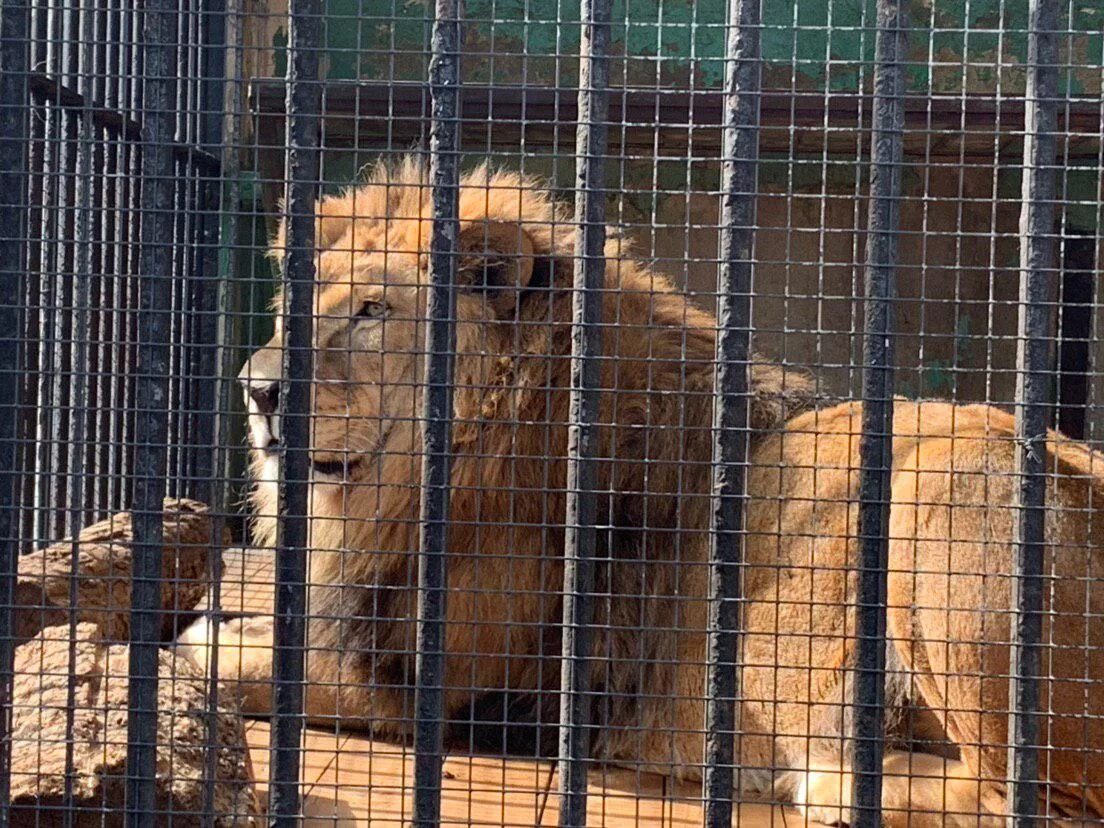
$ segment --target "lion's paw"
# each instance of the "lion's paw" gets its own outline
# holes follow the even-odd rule
[[[176,639],[174,650],[177,655],[204,669],[207,667],[209,650],[218,626],[214,620],[208,616],[203,616],[186,628]]]
[[[204,616],[185,629],[176,640],[176,653],[201,668],[206,673],[210,673],[217,653],[217,669],[220,680],[232,681],[251,680],[269,680],[271,676],[273,629],[271,617],[250,617],[233,619],[219,623],[209,616]]]
[[[852,777],[850,773],[815,770],[811,770],[801,774],[794,796],[794,806],[806,821],[830,825],[846,826],[850,824],[850,805],[852,794]]]

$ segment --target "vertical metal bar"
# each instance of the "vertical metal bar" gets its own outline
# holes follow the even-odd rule
[[[303,704],[306,621],[310,417],[310,395],[313,367],[313,300],[315,280],[315,216],[318,193],[321,95],[320,72],[322,0],[292,0],[289,6],[289,52],[286,107],[287,117],[284,288],[284,377],[279,396],[284,453],[279,489],[274,642],[274,721],[271,739],[270,821],[275,826],[297,825],[300,809],[299,775]]]
[[[728,24],[720,241],[720,262],[713,426],[713,504],[710,545],[710,601],[704,781],[705,823],[712,828],[731,826],[733,806],[740,602],[748,428],[748,402],[754,229],[756,210],[760,67],[760,0],[731,0]]]
[[[16,563],[18,556],[20,471],[17,464],[20,422],[20,389],[26,279],[27,175],[30,103],[28,84],[30,9],[26,0],[6,0],[0,8],[0,825],[7,825],[10,784],[10,720],[13,667],[12,610]]]
[[[575,204],[576,232],[573,289],[572,341],[565,532],[559,755],[560,826],[584,825],[586,821],[587,764],[589,749],[591,624],[596,538],[596,454],[599,447],[597,422],[600,405],[603,291],[605,287],[605,168],[609,67],[607,51],[610,36],[611,0],[583,0],[581,7],[582,33],[580,45]]]
[[[53,472],[47,505],[50,511],[49,538],[69,533],[67,502],[67,481],[72,455],[68,445],[68,437],[75,414],[69,377],[72,370],[73,314],[73,253],[74,189],[78,116],[64,105],[58,95],[58,157],[55,211],[57,235],[52,263],[53,289],[51,299],[54,307],[56,344],[52,368],[53,408],[50,419],[49,448]],[[79,75],[77,42],[79,10],[76,3],[58,4],[57,12],[58,38],[55,53],[59,81],[69,88],[76,86]]]
[[[432,111],[430,146],[430,168],[433,214],[426,337],[425,385],[421,409],[423,453],[419,540],[415,717],[414,825],[430,827],[439,824],[443,724],[444,632],[447,580],[446,567],[451,461],[451,427],[455,341],[455,262],[458,231],[461,10],[458,0],[437,0],[431,45],[430,84]]]
[[[852,824],[856,828],[880,825],[884,723],[884,689],[888,547],[892,451],[894,368],[894,323],[893,304],[896,294],[896,271],[904,116],[904,62],[907,58],[907,29],[903,0],[878,0],[871,152],[870,195],[864,293],[865,311],[862,433],[860,445],[860,502],[859,523],[860,555],[856,621],[857,647],[854,693],[854,732]]]
[[[170,144],[174,138],[176,83],[174,74],[178,8],[172,0],[146,0],[142,26],[141,227],[138,371],[134,404],[136,414],[133,474],[133,551],[126,816],[127,826],[153,826],[160,821],[155,814],[158,673],[161,603],[162,515],[167,458],[170,313],[173,251],[172,246],[174,167]]]
[[[190,495],[219,509],[220,505],[211,499],[216,486],[215,459],[220,449],[217,443],[219,377],[217,369],[221,344],[218,340],[219,328],[219,304],[222,294],[218,260],[220,220],[219,207],[222,171],[203,166],[196,171],[199,192],[196,201],[199,225],[196,235],[199,247],[192,276],[192,295],[198,319],[195,328],[193,358],[191,368],[195,391],[191,401],[193,431],[188,438],[193,456],[193,478],[189,485]],[[217,158],[221,150],[226,56],[225,36],[227,13],[225,0],[206,0],[195,13],[200,15],[201,73],[202,79],[198,110],[200,125],[199,146]]]
[[[51,536],[49,524],[50,485],[54,466],[51,454],[52,445],[50,423],[55,407],[53,378],[57,337],[55,331],[57,309],[53,300],[53,264],[56,241],[61,235],[57,228],[56,192],[58,188],[59,112],[48,99],[43,108],[43,157],[39,174],[41,178],[40,207],[36,224],[42,237],[38,245],[39,257],[30,271],[36,274],[36,295],[30,304],[37,308],[40,330],[49,332],[35,350],[37,358],[33,372],[37,380],[35,412],[36,425],[33,442],[34,455],[31,467],[34,474],[34,492],[31,507],[33,514],[32,538],[36,543]],[[55,11],[52,6],[45,14],[46,62],[52,66],[53,43],[56,38]]]
[[[91,223],[91,236],[95,241],[91,270],[94,290],[91,302],[94,307],[90,337],[88,437],[88,467],[83,487],[84,523],[98,520],[102,515],[102,501],[107,496],[109,471],[105,462],[107,455],[105,427],[110,410],[106,394],[111,380],[106,358],[111,339],[109,334],[112,312],[111,258],[109,216],[111,173],[111,130],[97,126],[94,131],[92,161]],[[86,87],[86,108],[94,101],[105,104],[108,81],[107,57],[112,43],[108,36],[109,4],[101,3],[86,12],[94,17],[90,25],[90,63],[81,69],[89,78]]]
[[[96,134],[92,113],[94,75],[92,66],[95,25],[94,10],[89,7],[79,12],[79,69],[77,87],[84,101],[78,120],[74,169],[74,282],[72,298],[71,376],[69,380],[73,413],[69,449],[68,526],[74,537],[86,518],[86,508],[83,502],[84,478],[88,473],[87,428],[89,424],[86,414],[89,404],[89,363],[91,319],[91,294],[94,271],[93,257],[94,239],[93,235],[94,207],[93,157]],[[76,559],[72,563],[71,600],[76,600]]]
[[[1008,773],[1009,825],[1026,827],[1035,824],[1038,798],[1039,693],[1043,600],[1043,571],[1045,540],[1045,442],[1051,405],[1052,283],[1056,273],[1054,241],[1055,229],[1059,5],[1055,0],[1029,0],[1029,36],[1022,187],[1020,277],[1016,399],[1017,479],[1017,541],[1012,584],[1013,619],[1010,658],[1010,707]]]
[[[24,157],[25,193],[19,194],[6,186],[3,198],[23,198],[27,211],[19,216],[25,233],[33,226],[37,231],[34,238],[27,234],[21,277],[24,284],[19,298],[23,311],[21,322],[27,330],[39,330],[43,322],[43,305],[38,301],[44,269],[44,218],[47,188],[46,161],[49,155],[46,139],[47,109],[44,97],[34,96],[28,99],[28,87],[22,87],[23,98],[18,105],[31,110],[23,115],[30,144]],[[38,487],[37,467],[38,447],[33,437],[37,433],[39,413],[36,403],[40,396],[42,383],[38,370],[43,342],[22,340],[20,344],[22,369],[25,382],[19,394],[21,422],[16,422],[14,435],[22,438],[17,447],[14,462],[21,473],[16,479],[17,493],[12,495],[13,502],[19,502],[18,523],[11,528],[15,535],[33,543],[37,526],[36,498]],[[45,12],[38,3],[30,7],[30,20],[27,35],[30,39],[30,58],[24,65],[28,69],[43,52]],[[13,110],[4,120],[4,129],[18,129],[20,124],[12,122]],[[15,72],[3,72],[0,76],[4,81],[15,81],[20,75]],[[21,225],[6,222],[0,232],[9,234]],[[13,41],[5,40],[5,49],[17,49]],[[5,257],[5,264],[11,268],[16,262]],[[11,279],[4,279],[5,287],[13,287]],[[16,205],[6,202],[10,211]],[[25,67],[22,79],[27,80]],[[14,169],[5,174],[15,175]]]
[[[70,552],[69,602],[70,612],[69,635],[69,664],[75,665],[77,644],[77,606],[79,583],[79,546],[76,537],[85,515],[84,478],[88,473],[86,452],[88,418],[84,415],[89,406],[89,365],[91,314],[91,284],[93,277],[93,192],[92,167],[95,131],[92,121],[94,17],[92,8],[86,8],[80,15],[78,30],[80,34],[78,88],[84,101],[78,124],[75,170],[74,207],[75,283],[72,294],[71,376],[73,417],[69,447],[68,528],[73,537]],[[73,758],[75,743],[73,732],[77,708],[75,681],[70,680],[67,686],[64,807],[73,809],[73,788],[76,776]],[[68,824],[71,811],[66,814]],[[92,474],[97,472],[93,463]]]
[[[197,451],[195,497],[210,504],[212,512],[208,573],[211,585],[211,606],[217,611],[221,606],[222,555],[221,540],[224,525],[228,483],[225,468],[230,383],[223,379],[234,375],[227,364],[226,311],[226,286],[220,261],[221,247],[222,184],[227,174],[226,163],[238,151],[236,135],[226,129],[236,116],[237,106],[227,109],[229,87],[236,87],[240,35],[237,0],[204,0],[200,6],[203,53],[203,87],[200,101],[201,147],[220,159],[218,173],[205,175],[201,185],[206,192],[201,201],[203,231],[200,240],[203,247],[197,290],[197,308],[202,315],[199,326],[197,370],[199,387],[196,422],[201,429],[194,443]],[[212,828],[221,818],[216,809],[219,757],[216,735],[220,720],[220,700],[218,649],[214,648],[210,658],[206,716],[208,740],[204,773],[203,826]],[[232,230],[236,228],[236,204],[232,200],[226,218]]]
[[[119,383],[120,399],[117,435],[122,450],[119,459],[121,487],[119,493],[120,503],[130,503],[134,496],[135,482],[129,472],[135,464],[135,435],[137,412],[135,402],[139,388],[137,379],[131,377],[138,374],[139,316],[140,259],[141,235],[141,176],[142,154],[140,145],[121,141],[119,145],[127,150],[125,173],[117,177],[124,183],[124,206],[119,217],[125,228],[123,235],[126,264],[121,285],[123,291],[121,337],[125,345],[122,362],[116,365],[116,372],[123,380]],[[142,92],[142,11],[124,1],[122,18],[123,46],[119,53],[120,108],[139,117]]]
[[[68,303],[65,296],[68,281],[59,277],[65,270],[66,209],[67,199],[66,177],[71,151],[68,135],[69,117],[55,92],[48,96],[45,132],[47,159],[43,166],[45,185],[43,205],[44,237],[39,299],[42,310],[44,341],[40,351],[39,373],[38,430],[35,435],[37,487],[35,504],[36,518],[36,541],[59,536],[64,529],[63,488],[59,490],[65,458],[60,450],[66,433],[62,421],[68,413],[65,403],[69,383],[62,380],[66,373],[64,341]],[[45,63],[47,70],[60,78],[66,75],[65,25],[67,16],[61,4],[49,4],[46,15],[45,30],[46,34]]]

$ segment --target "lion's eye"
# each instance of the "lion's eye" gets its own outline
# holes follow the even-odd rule
[[[387,305],[381,302],[373,300],[366,300],[356,314],[356,318],[369,319],[380,319],[387,316],[389,309]]]

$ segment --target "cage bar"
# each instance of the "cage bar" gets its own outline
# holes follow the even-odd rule
[[[140,217],[141,79],[145,71],[137,59],[141,11],[117,6],[92,9],[32,2],[32,58],[26,103],[32,107],[30,166],[27,311],[29,329],[43,334],[26,344],[26,400],[36,402],[34,433],[28,432],[24,452],[35,454],[25,473],[32,482],[23,497],[28,536],[40,542],[78,530],[88,522],[129,505],[133,492],[129,474],[135,445],[134,412],[138,295],[137,282]],[[189,25],[181,34],[183,60],[174,61],[170,80],[181,93],[174,121],[174,230],[190,243],[174,247],[170,314],[174,324],[170,351],[168,493],[200,495],[195,462],[199,450],[187,429],[195,416],[190,406],[177,404],[204,383],[182,361],[196,352],[200,326],[190,314],[205,294],[188,292],[201,265],[191,245],[201,233],[194,196],[200,174],[218,176],[218,159],[193,144],[198,111],[212,109],[211,121],[222,116],[195,92],[197,82],[181,80],[201,73],[190,68],[197,26]],[[90,291],[94,301],[87,330],[75,323],[74,293],[80,252],[76,234],[82,144],[91,146],[92,221],[88,238],[94,249]],[[74,351],[79,336],[87,334],[87,406],[73,404],[76,390],[68,379],[79,362]],[[70,464],[83,464],[83,508],[70,508]],[[81,459],[76,457],[70,436],[83,416],[85,433]],[[80,28],[87,12],[91,17],[91,48],[84,48]],[[178,19],[197,21],[199,12]]]
[[[68,307],[66,288],[57,275],[66,269],[64,237],[66,202],[66,179],[72,146],[68,140],[69,115],[54,95],[47,99],[43,128],[43,203],[46,210],[43,225],[46,230],[42,241],[38,293],[44,341],[39,351],[38,403],[34,470],[36,477],[34,508],[36,537],[52,537],[64,530],[64,521],[67,511],[64,507],[63,457],[60,449],[65,432],[63,420],[67,415],[68,385],[61,378],[65,370],[65,317]],[[48,6],[42,15],[47,37],[44,52],[47,71],[64,81],[67,76],[62,54],[64,9],[59,6]]]
[[[91,293],[93,274],[93,173],[92,169],[95,134],[91,113],[93,67],[94,17],[92,9],[77,10],[79,38],[78,61],[81,71],[77,78],[78,89],[85,104],[77,116],[76,155],[74,166],[74,269],[72,294],[72,345],[71,404],[73,412],[67,473],[68,477],[67,502],[69,513],[67,524],[74,532],[83,520],[87,451],[88,413],[90,398],[88,361],[91,347]],[[69,682],[66,715],[66,775],[64,808],[73,809],[73,786],[74,722],[77,711],[75,681]],[[75,635],[79,581],[79,544],[75,539],[71,545],[69,595],[71,636]]]
[[[1025,828],[1036,823],[1039,790],[1040,696],[1045,541],[1046,472],[1044,450],[1052,404],[1053,360],[1052,307],[1056,269],[1054,236],[1056,227],[1058,62],[1059,4],[1053,0],[1031,0],[1029,7],[1029,32],[1020,224],[1020,276],[1016,365],[1017,512],[1016,543],[1012,582],[1012,645],[1010,649],[1010,701],[1008,779],[1009,824]]]
[[[597,532],[596,461],[599,437],[597,423],[600,401],[603,303],[605,280],[605,159],[606,155],[609,67],[607,54],[611,13],[609,0],[583,0],[581,7],[582,28],[579,57],[578,121],[576,134],[575,249],[572,302],[572,335],[564,553],[564,578],[559,745],[560,826],[580,826],[586,823],[587,764],[590,741],[590,678],[592,599]]]
[[[271,737],[270,819],[274,825],[292,826],[297,823],[301,808],[299,784],[306,632],[308,519],[310,468],[310,405],[313,374],[313,331],[315,271],[315,216],[319,185],[319,113],[322,101],[319,80],[319,54],[322,48],[322,3],[318,0],[292,0],[289,6],[289,56],[287,68],[287,119],[285,157],[285,199],[286,243],[283,272],[284,304],[283,374],[279,402],[283,458],[279,483],[278,530],[276,548],[274,635],[274,720]]]
[[[195,233],[197,249],[190,278],[192,299],[196,315],[193,355],[189,365],[196,388],[191,407],[192,414],[188,444],[193,463],[191,495],[201,502],[217,504],[217,456],[221,449],[218,433],[220,421],[219,396],[220,314],[223,309],[224,291],[218,266],[222,170],[220,165],[202,165],[196,169],[198,191],[196,208],[199,226]],[[225,113],[224,89],[228,44],[226,38],[227,21],[230,16],[225,0],[205,0],[199,12],[200,73],[199,96],[200,121],[196,143],[214,159],[221,151]]]
[[[132,577],[126,820],[132,826],[157,824],[155,805],[158,699],[158,656],[161,616],[162,506],[166,488],[168,445],[168,411],[173,245],[174,162],[171,147],[174,138],[177,85],[174,73],[178,8],[171,0],[152,0],[144,8],[140,49],[143,69],[141,99],[141,198],[142,224],[141,231],[138,366],[134,405],[136,411],[132,506],[133,524],[133,573]]]
[[[236,91],[240,57],[239,0],[206,0],[202,20],[203,66],[201,143],[203,150],[220,159],[218,175],[200,172],[204,192],[201,265],[196,276],[197,310],[202,315],[199,323],[198,352],[193,363],[201,384],[195,407],[196,498],[213,506],[209,549],[210,607],[221,608],[222,550],[219,543],[226,521],[229,446],[228,427],[232,383],[225,380],[234,373],[228,359],[228,291],[220,261],[224,239],[219,215],[226,215],[226,239],[233,239],[237,228],[236,136],[230,128],[240,107],[236,105],[230,87]],[[209,744],[216,744],[220,698],[218,650],[213,647],[209,661],[209,682],[206,724]],[[214,748],[208,750],[204,770],[203,826],[216,825],[216,790],[219,754]],[[223,181],[228,181],[228,196],[224,202]]]
[[[713,419],[713,503],[710,544],[710,602],[706,720],[706,764],[703,785],[706,824],[712,828],[732,825],[737,716],[739,626],[748,431],[751,300],[754,271],[754,237],[759,129],[760,79],[760,0],[735,0],[730,4],[726,62],[724,147],[722,158],[718,318]]]
[[[878,0],[871,145],[870,196],[864,288],[863,387],[859,521],[860,552],[856,623],[857,645],[854,690],[854,732],[852,826],[874,828],[881,824],[882,757],[883,753],[887,581],[893,426],[894,365],[894,311],[900,207],[904,117],[904,62],[907,58],[907,25],[902,0]]]
[[[432,53],[429,71],[432,106],[430,141],[430,170],[433,213],[426,325],[425,385],[421,411],[423,455],[419,537],[415,717],[414,824],[428,828],[439,824],[443,725],[444,623],[446,604],[449,501],[451,464],[451,422],[453,406],[453,363],[455,351],[456,256],[459,227],[459,112],[461,12],[458,0],[436,0],[432,40]]]
[[[90,348],[91,284],[93,277],[93,201],[94,189],[92,164],[96,134],[91,114],[93,95],[93,46],[95,38],[93,9],[78,10],[79,50],[79,65],[82,70],[76,79],[83,105],[77,116],[76,155],[74,166],[74,283],[72,291],[72,353],[71,398],[74,414],[71,425],[71,453],[69,458],[67,503],[70,514],[68,521],[70,527],[80,526],[83,518],[83,503],[88,417],[84,414],[89,408],[89,372],[87,366]],[[77,577],[74,559],[73,580]]]
[[[9,802],[11,757],[10,720],[14,643],[12,635],[12,607],[20,533],[19,464],[20,380],[23,356],[24,306],[27,277],[26,269],[28,128],[28,79],[30,8],[25,0],[6,1],[0,8],[0,712],[0,808],[6,810]]]

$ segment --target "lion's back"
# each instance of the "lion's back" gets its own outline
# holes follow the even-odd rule
[[[746,554],[747,646],[746,692],[749,715],[782,739],[773,749],[803,751],[803,736],[837,738],[846,727],[844,673],[854,665],[856,574],[860,552],[858,526],[862,405],[852,402],[794,417],[782,433],[765,439],[753,454]],[[888,598],[891,637],[898,631],[898,645],[923,654],[934,678],[963,671],[947,641],[972,642],[957,657],[1007,676],[1008,646],[976,647],[976,641],[1009,641],[1017,512],[1016,442],[1012,415],[990,406],[900,401],[895,406]],[[1064,660],[1082,675],[1104,676],[1104,630],[1090,621],[1104,610],[1104,589],[1090,580],[1104,563],[1103,456],[1052,433],[1045,447],[1051,477],[1048,488],[1046,572],[1051,574],[1045,603],[1062,622],[1046,628],[1048,639],[1071,650],[1079,647],[1082,657]],[[1071,695],[1056,685],[1055,694]]]

